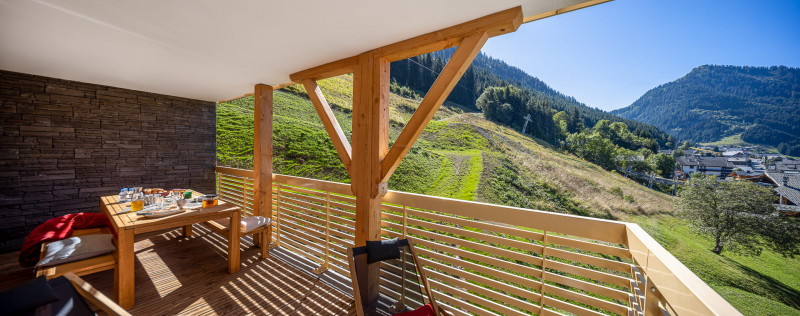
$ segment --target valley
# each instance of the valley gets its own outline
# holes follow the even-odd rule
[[[718,256],[707,250],[711,240],[688,229],[685,221],[676,217],[675,197],[648,189],[614,171],[608,171],[597,165],[566,152],[550,142],[521,134],[518,129],[498,124],[487,119],[475,108],[447,102],[436,114],[389,182],[389,189],[424,194],[639,223],[644,229],[737,308],[747,315],[779,315],[796,314],[800,308],[800,279],[795,272],[800,263],[800,258],[786,259],[769,252],[759,257],[743,257],[729,253]],[[322,124],[302,87],[298,85],[275,91],[274,134],[274,172],[279,173],[348,183],[348,177]],[[217,165],[248,169],[252,168],[253,98],[249,97],[217,105]],[[351,132],[352,76],[345,75],[320,81],[320,85],[346,135]],[[419,97],[409,93],[404,96],[394,93],[390,97],[390,141],[395,139],[419,103]]]

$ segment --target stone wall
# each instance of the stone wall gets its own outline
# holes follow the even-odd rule
[[[99,196],[117,194],[122,187],[192,188],[204,192],[214,192],[215,141],[215,103],[5,71],[0,70],[0,162],[0,252],[18,250],[26,235],[37,226],[50,218],[77,212],[99,212]]]

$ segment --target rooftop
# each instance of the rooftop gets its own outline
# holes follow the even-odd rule
[[[677,158],[678,163],[684,166],[701,166],[710,167],[733,168],[734,166],[732,163],[728,162],[728,159],[723,157],[701,157],[687,156],[683,156]]]

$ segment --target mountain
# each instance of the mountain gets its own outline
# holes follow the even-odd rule
[[[709,142],[718,141],[726,137],[739,135],[746,142],[777,147],[782,153],[800,157],[800,68],[792,68],[783,66],[763,67],[750,67],[705,65],[696,68],[682,78],[659,86],[647,92],[630,106],[611,112],[622,117],[654,125],[680,139],[695,142]]]
[[[423,194],[604,218],[619,219],[642,214],[668,214],[674,212],[673,197],[647,188],[617,173],[610,173],[594,164],[521,134],[519,130],[507,127],[486,119],[481,113],[465,111],[458,105],[448,104],[441,107],[387,183],[390,189]],[[349,177],[303,87],[295,85],[274,92],[273,163],[274,172],[339,182],[349,182]],[[252,169],[254,97],[247,97],[217,105],[217,165]],[[350,137],[352,128],[352,74],[317,81],[345,134]],[[422,98],[405,97],[393,92],[390,96],[390,143],[395,140],[418,106]]]
[[[565,95],[553,89],[539,79],[514,66],[509,65],[503,61],[480,52],[474,60],[447,100],[463,106],[465,109],[477,111],[476,104],[478,99],[487,88],[494,87],[500,87],[504,88],[511,85],[524,90],[532,102],[556,111],[575,112],[583,122],[583,126],[591,128],[600,120],[625,123],[635,134],[651,137],[662,147],[671,147],[675,142],[668,134],[654,126],[633,120],[625,119],[602,110],[590,107],[578,101],[573,97]],[[456,49],[452,48],[399,61],[393,62],[391,66],[391,74],[393,82],[398,86],[404,86],[414,91],[419,96],[425,94]],[[520,128],[524,123],[523,114],[506,120],[505,125]],[[543,139],[551,139],[550,135],[533,135]],[[508,124],[512,119],[514,124]]]

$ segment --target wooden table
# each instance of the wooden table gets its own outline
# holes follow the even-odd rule
[[[134,235],[143,233],[173,228],[182,227],[184,236],[191,236],[191,224],[199,223],[221,218],[230,218],[228,241],[228,273],[238,272],[240,265],[240,258],[239,235],[241,216],[241,211],[239,207],[219,200],[219,205],[213,207],[188,210],[182,213],[155,219],[147,219],[132,212],[124,213],[127,204],[118,202],[118,196],[106,196],[101,198],[101,211],[108,216],[112,223],[117,234],[117,267],[115,271],[114,288],[114,298],[124,309],[131,309],[134,305]]]

